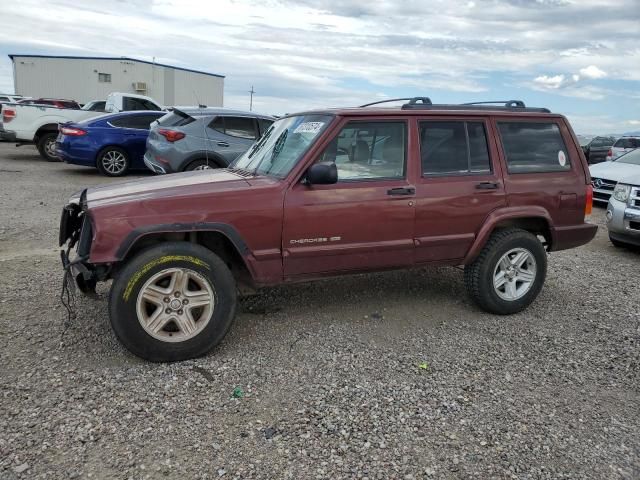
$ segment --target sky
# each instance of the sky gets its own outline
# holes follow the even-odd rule
[[[350,106],[393,97],[429,96],[434,103],[521,99],[529,106],[543,106],[568,116],[577,134],[621,133],[640,130],[640,0],[472,0],[468,1],[438,0],[365,1],[347,0],[83,0],[0,0],[0,92],[13,92],[12,67],[8,54],[126,56],[225,75],[224,107],[249,109],[249,87],[255,87],[254,110],[275,115],[310,108]]]

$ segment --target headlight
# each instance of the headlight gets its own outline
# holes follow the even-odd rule
[[[621,184],[617,184],[615,188],[613,193],[613,197],[617,200],[621,202],[625,202],[628,200],[630,193],[631,188],[630,185]]]

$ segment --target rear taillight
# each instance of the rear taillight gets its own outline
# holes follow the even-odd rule
[[[182,139],[186,136],[183,132],[167,129],[166,129],[161,128],[157,130],[158,133],[166,138],[166,140],[170,142],[174,142]]]
[[[586,217],[590,216],[592,212],[593,200],[593,189],[592,185],[587,185],[586,199],[585,206],[585,217]]]
[[[607,154],[608,157],[613,157],[613,153],[612,148],[610,148]]]
[[[84,130],[78,128],[68,127],[60,127],[60,133],[67,136],[82,136],[87,134],[88,133]]]
[[[4,122],[7,122],[11,120],[16,117],[16,110],[7,107],[3,107],[2,110],[2,117]]]

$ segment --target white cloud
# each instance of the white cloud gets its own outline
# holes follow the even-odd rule
[[[553,89],[557,89],[561,87],[565,82],[565,75],[558,75],[552,76],[542,75],[534,79],[534,83],[544,88]]]
[[[590,66],[580,69],[580,76],[591,79],[600,79],[606,77],[607,73],[594,65],[590,65]]]
[[[628,122],[627,123],[631,125],[636,126],[640,125],[640,120],[628,120]]]

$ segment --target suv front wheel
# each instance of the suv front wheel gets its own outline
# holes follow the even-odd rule
[[[515,313],[521,311],[534,301],[542,287],[546,276],[547,262],[546,252],[541,242],[532,233],[519,229],[510,229],[494,232],[476,259],[470,264],[465,266],[464,275],[466,287],[473,300],[483,309],[488,312],[502,315]]]
[[[157,362],[168,362],[184,360],[204,355],[223,339],[231,325],[235,314],[236,300],[236,287],[234,279],[227,265],[215,254],[202,246],[185,242],[169,242],[144,250],[133,258],[116,276],[110,293],[109,304],[111,324],[117,336],[129,351],[147,360]]]

